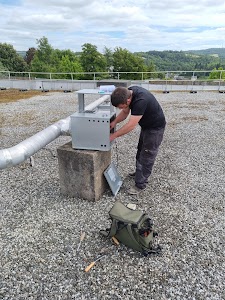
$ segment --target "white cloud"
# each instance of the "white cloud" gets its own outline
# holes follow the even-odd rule
[[[175,50],[198,49],[210,47],[221,47],[225,42],[224,34],[225,4],[224,0],[218,0],[217,2],[210,0],[182,0],[178,1],[172,0],[151,1],[147,0],[92,0],[88,1],[78,0],[22,0],[16,5],[6,5],[0,4],[0,42],[4,42],[12,44],[18,50],[26,50],[30,47],[36,46],[36,39],[46,36],[53,47],[61,49],[69,49],[80,52],[82,43],[91,43],[97,46],[100,52],[106,46],[112,48],[119,47],[126,48],[133,52],[137,51],[160,50],[170,49]]]

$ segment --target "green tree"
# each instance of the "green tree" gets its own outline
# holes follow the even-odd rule
[[[101,53],[97,51],[97,47],[96,46],[89,43],[85,43],[87,44],[82,45],[82,52],[80,58],[81,64],[83,68],[84,72],[106,72],[106,67],[107,63],[106,62],[106,58]],[[89,79],[93,79],[93,75],[87,75],[86,78]]]
[[[38,44],[36,55],[39,59],[39,60],[48,65],[52,64],[51,63],[51,56],[53,52],[53,48],[49,43],[47,38],[45,37],[40,38],[42,39],[37,40],[37,44]]]
[[[42,38],[37,40],[37,42],[38,46],[33,59],[31,63],[31,71],[36,72],[50,72],[51,67],[52,63],[55,64],[57,64],[57,60],[55,61],[53,60],[57,58],[55,57],[54,56],[54,50],[50,44],[49,43],[47,38],[46,37],[42,37]]]
[[[149,60],[147,64],[147,72],[149,72],[149,74],[147,74],[143,77],[146,78],[155,78],[159,77],[157,75],[157,73],[153,73],[151,72],[156,72],[156,68],[153,62],[154,61]]]
[[[1,70],[0,74],[0,78],[4,78],[5,77],[5,73],[1,71],[7,71],[7,70],[3,65],[1,61],[0,62],[0,72]]]
[[[138,55],[134,54],[130,52],[126,49],[122,49],[121,47],[117,47],[116,49],[115,47],[115,51],[113,54],[114,68],[114,72],[133,72],[133,74],[122,74],[121,73],[120,78],[127,79],[142,79],[142,75],[134,72],[145,72],[147,71],[147,67],[144,62],[144,59]]]
[[[104,50],[104,55],[106,59],[106,65],[107,71],[112,71],[113,69],[113,62],[114,64],[113,55],[113,51],[109,48],[105,47]]]
[[[6,69],[3,65],[1,61],[0,62],[0,71],[5,71]]]
[[[36,50],[34,47],[31,47],[31,49],[30,47],[26,53],[25,60],[28,65],[30,65],[34,57]]]
[[[12,45],[5,43],[0,43],[0,61],[4,67],[10,71],[18,72],[22,72],[26,71],[27,67],[27,65],[23,58],[19,55],[13,47]]]
[[[55,49],[54,51],[57,55],[60,60],[62,59],[62,57],[68,56],[69,60],[71,61],[76,60],[78,59],[78,55],[74,52],[69,49],[63,50]]]
[[[81,65],[79,62],[78,58],[74,57],[70,57],[68,55],[62,56],[59,64],[58,71],[58,72],[71,73],[78,73],[83,72],[83,70]],[[82,75],[80,74],[73,74],[73,79],[81,79],[82,77]],[[71,79],[71,75],[67,74],[64,74],[64,78],[66,78]]]
[[[83,72],[81,64],[76,54],[70,50],[64,50],[54,49],[49,43],[47,38],[43,37],[37,41],[38,46],[35,52],[33,60],[31,62],[31,70],[34,72],[58,73],[70,73]],[[71,79],[72,77],[71,74],[53,74],[51,78],[64,79]],[[74,74],[72,78],[80,79],[83,77],[78,74]],[[37,75],[38,76],[45,77],[49,77],[49,75]]]
[[[224,68],[220,67],[219,66],[218,71],[215,67],[213,70],[210,74],[209,77],[209,79],[225,79],[225,71],[221,72],[223,69]]]

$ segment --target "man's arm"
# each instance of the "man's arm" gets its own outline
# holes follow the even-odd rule
[[[121,122],[126,119],[129,114],[130,111],[129,106],[128,108],[122,109],[119,114],[110,124],[110,129],[114,128],[116,125],[116,124]]]
[[[119,137],[128,133],[134,129],[142,117],[142,114],[141,116],[137,116],[131,115],[129,121],[117,131],[110,135],[110,141],[112,141],[118,137]]]

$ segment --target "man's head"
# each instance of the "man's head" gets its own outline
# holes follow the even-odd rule
[[[111,97],[111,102],[113,106],[117,107],[122,109],[127,107],[129,106],[131,102],[132,94],[131,90],[126,89],[128,88],[122,87],[118,87],[112,92]]]

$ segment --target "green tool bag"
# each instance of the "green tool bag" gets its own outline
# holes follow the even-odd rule
[[[158,235],[153,229],[153,224],[151,219],[147,215],[147,214],[139,210],[133,210],[125,206],[120,202],[116,202],[112,208],[109,213],[111,221],[111,227],[103,231],[99,231],[105,236],[110,237],[114,237],[121,243],[137,251],[141,252],[145,255],[150,253],[154,253],[158,254],[161,252],[161,248],[158,244],[157,247],[153,247],[153,242],[154,238]]]

